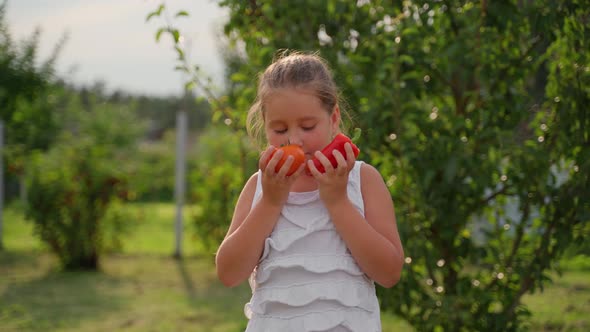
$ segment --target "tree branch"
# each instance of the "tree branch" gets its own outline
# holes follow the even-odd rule
[[[458,36],[459,34],[459,27],[455,19],[453,11],[453,6],[448,2],[450,1],[444,1],[444,4],[447,6],[448,10],[446,11],[448,14],[453,32],[455,36]]]
[[[528,201],[525,204],[523,214],[517,227],[516,232],[516,237],[513,244],[511,251],[504,265],[507,270],[512,267],[513,262],[517,252],[520,247],[524,234],[524,229],[526,225],[526,222],[530,215],[530,205]],[[486,287],[486,291],[488,291],[497,284],[499,279],[495,278]]]
[[[489,196],[480,200],[478,204],[481,205],[486,205],[492,200],[496,197],[507,192],[507,190],[512,186],[506,185],[503,188],[498,191],[493,193]]]
[[[550,223],[544,232],[539,246],[535,251],[534,255],[535,259],[530,263],[523,280],[517,293],[514,297],[511,304],[504,309],[504,314],[509,317],[513,317],[514,311],[520,302],[521,297],[530,290],[534,283],[534,278],[532,277],[535,263],[538,262],[538,269],[542,271],[546,268],[547,262],[548,260],[543,261],[539,260],[539,257],[546,257],[551,256],[550,248],[549,248],[551,241],[551,235],[556,226],[559,219],[559,207],[554,212]]]
[[[541,41],[541,37],[537,35],[533,39],[531,43],[527,49],[522,56],[515,61],[515,63],[510,63],[505,66],[499,70],[496,81],[492,82],[490,89],[490,92],[495,91],[500,83],[500,82],[504,82],[507,80],[506,75],[512,69],[520,67],[526,60],[532,51],[535,46]],[[507,51],[502,53],[508,53]]]

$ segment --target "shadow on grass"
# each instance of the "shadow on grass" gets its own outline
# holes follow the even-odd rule
[[[23,252],[2,250],[0,253],[0,278],[4,277],[8,275],[8,271],[14,270],[19,267],[26,266],[30,267],[38,263],[39,258],[38,257],[39,253],[32,251]]]
[[[108,290],[118,287],[119,281],[100,272],[83,271],[71,272],[64,272],[54,269],[55,265],[51,258],[45,255],[33,252],[0,252],[0,305],[0,325],[8,330],[46,331],[64,327],[78,326],[86,319],[96,319],[115,311],[119,310],[123,303]]]
[[[176,259],[177,268],[190,304],[195,310],[196,314],[192,318],[201,322],[201,324],[208,324],[212,326],[229,321],[235,321],[237,317],[241,317],[237,327],[234,331],[244,331],[247,324],[247,320],[243,313],[243,307],[251,295],[250,290],[245,283],[237,287],[231,288],[225,287],[217,278],[214,269],[214,265],[205,264],[200,267],[208,267],[210,271],[203,273],[203,271],[198,272],[200,279],[195,282],[194,276],[197,272],[187,268],[187,262],[183,259]],[[205,307],[208,308],[209,315],[199,315],[198,312]],[[196,258],[200,261],[207,260],[207,258]],[[209,322],[203,322],[204,319]]]

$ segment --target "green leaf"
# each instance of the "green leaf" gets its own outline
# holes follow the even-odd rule
[[[189,91],[195,88],[196,85],[194,81],[191,80],[186,83],[185,84],[185,90],[188,90]]]
[[[458,166],[458,161],[457,157],[453,156],[451,156],[451,157],[448,161],[446,166],[444,170],[444,178],[447,183],[453,183],[454,180],[457,172]]]
[[[329,16],[333,16],[335,14],[336,10],[336,9],[335,5],[333,1],[329,1],[327,5],[327,13]]]
[[[351,139],[352,142],[355,143],[360,139],[362,130],[360,129],[362,128],[355,127],[353,131],[353,135]]]
[[[160,16],[162,12],[165,8],[165,6],[164,4],[160,4],[158,8],[154,11],[148,14],[146,18],[146,22],[148,22],[151,18],[156,16]]]
[[[184,61],[184,52],[179,46],[175,46],[175,50],[176,50],[178,55],[178,59],[182,61],[183,59]]]
[[[187,11],[182,10],[182,11],[177,12],[175,16],[176,17],[180,17],[184,16],[188,17],[189,15]]]
[[[180,34],[178,30],[176,29],[172,29],[170,32],[172,33],[175,43],[178,43],[180,38]]]
[[[399,57],[400,62],[405,63],[409,65],[414,65],[415,63],[414,59],[410,56],[405,54],[400,54]]]
[[[248,78],[246,74],[241,72],[237,72],[231,75],[231,81],[236,82],[243,82],[247,80]]]
[[[159,28],[157,31],[155,36],[156,42],[159,42],[162,33],[168,29],[164,28]]]
[[[212,120],[214,123],[219,121],[221,117],[224,114],[220,111],[216,111],[214,112],[213,112],[212,116]]]

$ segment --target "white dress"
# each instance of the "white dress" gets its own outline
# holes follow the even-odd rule
[[[354,260],[344,242],[335,229],[327,210],[319,198],[319,190],[309,192],[291,192],[272,233],[266,240],[262,256],[249,281],[253,294],[250,302],[245,305],[245,314],[249,321],[246,332],[334,331],[371,332],[381,332],[380,312],[378,300],[376,296],[374,282],[365,275]],[[348,196],[360,213],[364,216],[364,207],[360,185],[360,169],[363,162],[357,161],[349,175]],[[257,186],[252,205],[256,204],[262,191],[259,173]]]

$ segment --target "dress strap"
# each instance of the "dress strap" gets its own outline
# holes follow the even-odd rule
[[[261,170],[258,170],[257,175],[257,182],[254,196],[252,201],[251,208],[253,207],[260,197],[262,191],[261,178]]]

